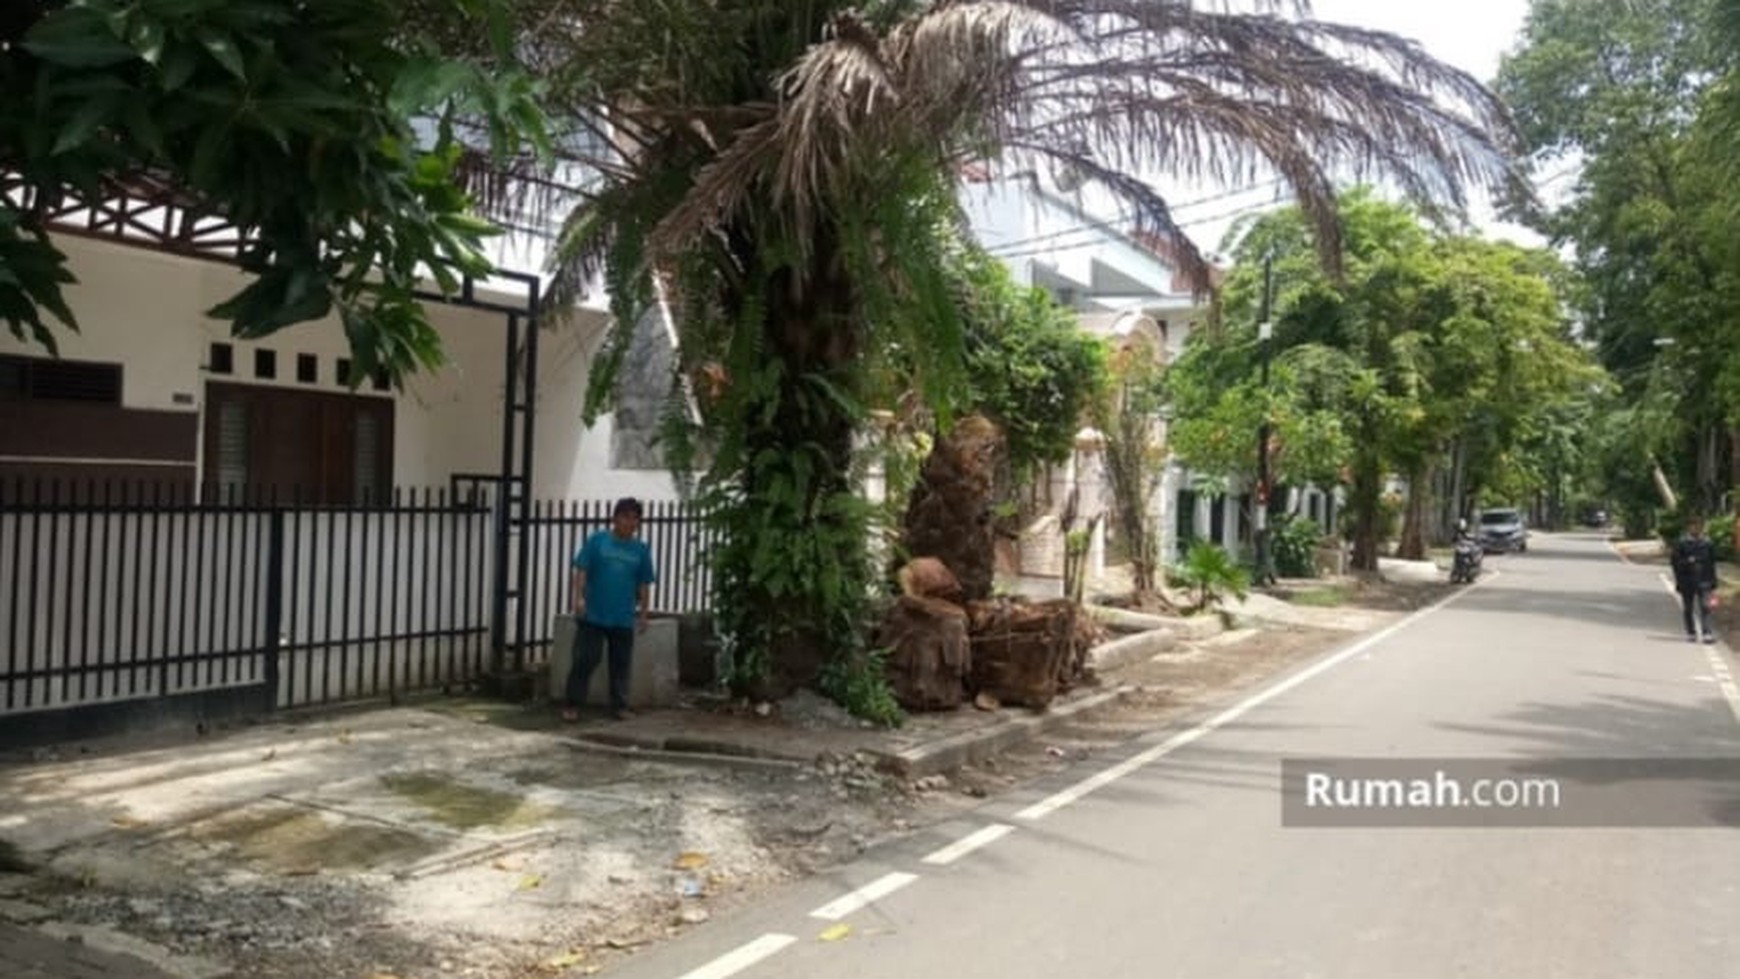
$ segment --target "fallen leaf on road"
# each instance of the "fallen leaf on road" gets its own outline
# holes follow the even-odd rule
[[[605,942],[609,947],[620,950],[633,948],[647,944],[647,940],[643,938],[622,938],[610,938]]]
[[[277,754],[277,749],[275,748],[268,751],[262,756],[261,761],[265,762],[273,760]]]
[[[148,824],[146,822],[135,817],[122,815],[113,818],[111,821],[114,826],[121,828],[139,828]]]
[[[337,739],[340,744],[350,744],[353,739],[352,733],[348,730],[344,730],[339,734]]]
[[[705,866],[709,861],[709,857],[703,853],[691,851],[680,854],[673,863],[674,869],[685,870],[694,870]]]
[[[817,940],[828,942],[837,942],[849,937],[852,932],[852,925],[844,923],[840,923],[832,926],[820,933]]]
[[[548,969],[558,971],[568,969],[581,963],[586,957],[586,952],[582,950],[576,950],[557,956],[544,963]]]
[[[523,891],[536,889],[542,886],[543,880],[541,876],[535,875],[528,875],[519,882],[517,889]]]
[[[515,872],[523,869],[523,864],[506,858],[495,860],[492,866],[495,869],[506,872]]]

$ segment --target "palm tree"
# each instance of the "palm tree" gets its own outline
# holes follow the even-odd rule
[[[958,224],[954,187],[964,165],[986,162],[1017,172],[1069,172],[1121,200],[1135,228],[1170,248],[1187,279],[1207,289],[1207,264],[1145,175],[1249,181],[1271,169],[1287,181],[1314,226],[1322,260],[1333,271],[1341,256],[1334,187],[1340,174],[1383,177],[1417,199],[1461,204],[1472,186],[1514,188],[1509,118],[1479,82],[1392,35],[1309,20],[1308,4],[1255,0],[1242,4],[1154,0],[619,0],[525,1],[526,49],[573,120],[607,119],[615,155],[580,159],[599,174],[567,217],[556,263],[560,292],[574,293],[601,270],[613,293],[620,328],[594,387],[608,392],[627,331],[660,293],[679,315],[682,370],[699,397],[709,467],[700,492],[721,505],[726,542],[714,556],[717,614],[737,653],[740,679],[771,679],[773,693],[814,679],[827,656],[857,649],[870,576],[864,550],[866,513],[852,489],[853,448],[863,405],[895,393],[871,389],[875,377],[903,378],[931,404],[945,406],[960,369],[961,334],[943,258]]]

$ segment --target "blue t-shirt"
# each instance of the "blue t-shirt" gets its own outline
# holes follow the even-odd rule
[[[656,583],[656,576],[650,546],[638,538],[623,540],[610,531],[600,531],[588,538],[573,560],[573,568],[585,572],[584,595],[586,621],[607,628],[632,628],[636,625],[637,591],[640,586]]]

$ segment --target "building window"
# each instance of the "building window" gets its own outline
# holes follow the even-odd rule
[[[217,494],[320,505],[356,505],[381,502],[391,493],[394,405],[391,399],[282,388],[212,382],[208,384],[206,432],[206,481]]]
[[[274,351],[259,348],[255,353],[255,377],[259,379],[275,379],[277,375],[277,368],[276,355]]]
[[[120,365],[39,358],[0,356],[0,400],[19,401],[52,401],[120,405],[122,391],[122,373]]]
[[[319,362],[317,356],[310,354],[299,354],[297,360],[297,378],[300,383],[311,384],[319,383]]]
[[[231,375],[234,370],[234,352],[231,344],[214,342],[210,345],[208,357],[209,365],[207,370],[211,373],[221,375]]]
[[[336,370],[335,377],[336,383],[340,386],[349,387],[352,371],[352,362],[348,359],[341,358],[336,363]]]
[[[1199,494],[1191,490],[1179,490],[1176,499],[1176,515],[1175,534],[1181,553],[1195,541],[1197,535],[1196,524],[1196,513]]]
[[[225,400],[215,404],[215,451],[212,464],[218,489],[225,499],[232,498],[245,490],[249,480],[248,451],[249,447],[247,403],[235,400]]]

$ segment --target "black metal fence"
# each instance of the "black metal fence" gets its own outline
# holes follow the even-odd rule
[[[491,624],[497,539],[493,494],[401,490],[376,506],[316,506],[178,486],[107,485],[77,489],[41,482],[0,487],[0,715],[94,707],[214,691],[255,690],[258,703],[282,708],[371,698],[468,682],[485,674],[493,661]],[[531,578],[515,598],[529,603],[528,635],[518,638],[524,659],[548,650],[554,615],[565,610],[569,560],[586,533],[608,526],[608,502],[534,502],[524,536],[513,534],[506,546],[531,548]],[[649,505],[644,531],[659,563],[658,611],[685,612],[703,609],[708,595],[700,520],[683,504],[657,503]]]
[[[529,626],[525,644],[529,663],[546,659],[553,636],[554,617],[569,609],[572,559],[588,536],[610,528],[613,501],[551,501],[534,504],[530,516],[531,577],[525,593],[530,604]],[[652,550],[658,581],[651,592],[651,606],[655,613],[680,614],[707,610],[712,582],[706,558],[716,538],[693,507],[683,503],[654,501],[645,503],[641,534]]]

